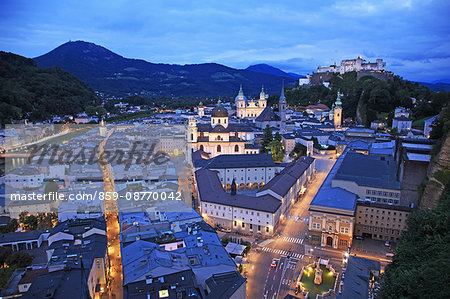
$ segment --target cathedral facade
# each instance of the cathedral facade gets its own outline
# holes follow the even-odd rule
[[[234,123],[229,123],[228,111],[219,101],[218,105],[211,111],[211,122],[208,124],[197,124],[195,118],[189,119],[187,140],[192,151],[201,150],[210,154],[211,158],[222,154],[255,154],[259,153],[259,148],[253,144],[254,136],[254,129],[246,124]]]
[[[258,100],[248,100],[246,96],[244,95],[243,90],[241,85],[239,92],[235,99],[236,109],[236,113],[237,117],[242,119],[245,118],[250,119],[254,119],[258,117],[261,113],[267,106],[267,100],[268,96],[265,92],[263,86]]]

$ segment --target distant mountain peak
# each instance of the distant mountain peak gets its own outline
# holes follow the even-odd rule
[[[84,57],[86,59],[91,59],[95,60],[102,59],[118,59],[123,57],[99,45],[93,43],[80,40],[75,41],[70,41],[63,44],[54,49],[48,53],[44,55],[34,58],[37,61],[45,59],[45,56],[50,56],[67,57],[71,59]]]
[[[103,47],[93,43],[82,41],[71,41],[61,45],[48,53],[34,59],[40,67],[46,67],[57,66],[73,74],[83,81],[90,87],[95,90],[108,95],[123,96],[136,94],[147,97],[184,97],[221,96],[230,97],[235,96],[239,89],[240,84],[244,85],[248,96],[259,95],[262,83],[272,93],[279,93],[282,79],[288,84],[292,84],[297,80],[285,73],[275,75],[269,73],[235,69],[216,63],[190,64],[185,65],[153,63],[142,60],[125,58]]]
[[[264,63],[260,63],[262,64],[258,64],[252,65],[246,68],[246,70],[263,73],[270,74],[277,76],[284,77],[288,77],[296,80],[303,76],[293,73],[287,73],[280,69]]]

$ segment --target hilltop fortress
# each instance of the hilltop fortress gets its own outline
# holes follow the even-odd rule
[[[360,56],[355,59],[345,60],[341,60],[340,66],[332,65],[325,67],[317,66],[317,73],[324,73],[329,72],[343,74],[347,72],[357,71],[355,72],[364,71],[385,71],[386,63],[381,59],[376,59],[375,63],[368,62]]]
[[[357,72],[357,80],[365,76],[371,76],[383,80],[389,80],[393,79],[393,73],[386,70],[386,62],[383,61],[383,59],[376,59],[376,62],[368,62],[360,56],[355,59],[342,60],[339,66],[335,64],[328,66],[318,66],[317,71],[310,75],[309,74],[304,78],[299,79],[299,86],[310,85],[323,84],[326,86],[328,86],[330,80],[334,74],[344,74],[350,72]]]

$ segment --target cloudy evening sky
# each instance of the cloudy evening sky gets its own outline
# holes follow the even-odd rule
[[[2,0],[0,4],[0,50],[16,53],[28,57],[39,56],[70,40],[83,40],[99,44],[125,57],[143,59],[153,62],[186,64],[191,63],[215,62],[241,69],[256,63],[267,63],[287,71],[303,74],[310,73],[319,65],[327,65],[360,55],[371,61],[382,57],[387,63],[387,68],[407,79],[418,81],[441,81],[450,82],[450,1],[409,0],[375,1],[230,1],[137,1],[80,1],[40,1]]]

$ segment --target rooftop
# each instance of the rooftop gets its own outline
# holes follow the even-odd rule
[[[342,288],[342,293],[336,296],[338,298],[349,298],[356,299],[360,298],[363,299],[369,298],[369,290],[370,272],[375,272],[379,273],[380,269],[380,262],[350,255],[348,261],[347,269],[345,273],[345,277],[344,284]]]
[[[231,168],[239,168],[262,167],[274,167],[275,164],[271,155],[269,154],[258,154],[254,155],[240,154],[236,155],[232,154],[227,154],[223,155],[219,155],[209,160],[208,165],[207,163],[206,168],[210,169]]]
[[[233,195],[224,191],[217,172],[207,169],[199,169],[195,173],[198,191],[200,194],[201,201],[207,202],[250,209],[257,211],[263,211],[273,213],[278,209],[281,204],[281,202],[273,196],[267,195],[256,197],[239,194]]]
[[[256,121],[260,122],[269,121],[280,121],[280,117],[274,113],[273,109],[270,107],[266,107],[255,120]]]
[[[380,188],[393,189],[400,190],[401,186],[400,182],[397,178],[396,174],[397,170],[396,164],[392,157],[388,156],[380,156],[368,155],[352,152],[348,152],[344,158],[342,164],[337,171],[334,180],[352,181],[361,186],[366,186]]]
[[[322,207],[335,209],[342,210],[346,213],[350,212],[353,214],[355,210],[356,204],[357,195],[353,193],[347,191],[341,188],[332,188],[332,180],[336,174],[342,163],[344,159],[349,152],[349,149],[346,149],[342,155],[338,159],[324,181],[322,185],[312,201],[310,205],[310,210],[315,210]]]

